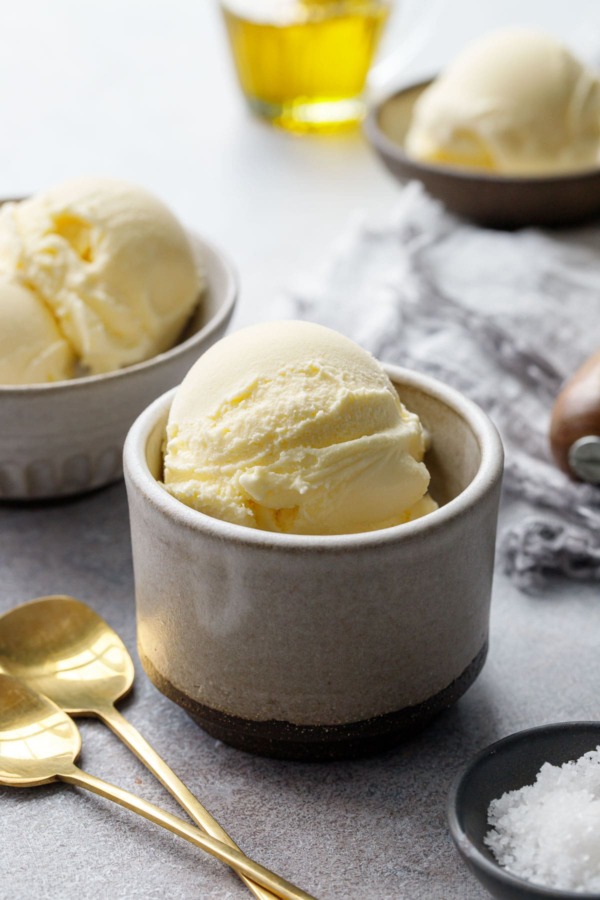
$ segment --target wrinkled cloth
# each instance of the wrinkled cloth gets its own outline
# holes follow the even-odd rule
[[[394,210],[378,220],[358,216],[343,234],[322,269],[285,292],[274,305],[275,316],[315,320],[344,332],[381,360],[428,373],[461,390],[486,410],[500,431],[506,454],[504,492],[527,504],[528,516],[500,534],[499,562],[523,591],[538,592],[557,572],[569,578],[600,580],[600,487],[574,482],[553,465],[547,437],[552,404],[563,383],[600,345],[600,227],[592,226],[560,231],[529,229],[511,232],[482,229],[451,216],[416,183],[405,187]]]

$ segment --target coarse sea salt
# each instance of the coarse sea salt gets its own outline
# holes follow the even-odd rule
[[[544,886],[576,892],[600,893],[600,746],[577,759],[556,767],[546,762],[541,768],[534,784],[506,793],[491,802],[488,811],[488,822],[492,827],[484,839],[500,865],[519,877]]]

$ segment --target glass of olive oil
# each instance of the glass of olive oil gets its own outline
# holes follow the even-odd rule
[[[391,0],[220,0],[240,86],[252,110],[274,124],[295,132],[322,132],[338,130],[356,124],[362,117],[364,110],[363,96],[367,75],[390,10]]]

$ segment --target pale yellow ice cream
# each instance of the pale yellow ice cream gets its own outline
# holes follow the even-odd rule
[[[215,518],[264,530],[302,534],[332,534],[368,531],[407,522],[437,508],[427,493],[430,477],[424,462],[425,435],[418,417],[405,409],[384,370],[372,356],[343,335],[319,325],[302,322],[279,322],[259,325],[236,332],[217,343],[198,360],[179,387],[169,415],[164,463],[164,483],[169,493],[188,505]]]
[[[60,381],[72,377],[76,360],[70,345],[62,335],[51,313],[36,295],[23,286],[0,279],[0,384],[15,385]]]
[[[136,186],[113,179],[73,179],[20,202],[5,204],[0,210],[0,275],[15,280],[36,294],[46,304],[73,349],[83,370],[90,374],[103,373],[150,358],[173,345],[196,304],[202,286],[187,234],[174,216],[156,197]]]
[[[406,153],[425,162],[472,167],[512,175],[542,175],[587,169],[600,165],[600,84],[597,74],[578,61],[556,38],[533,29],[511,28],[489,34],[470,45],[422,95],[416,103],[405,142]]]

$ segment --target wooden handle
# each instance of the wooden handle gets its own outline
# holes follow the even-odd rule
[[[550,446],[554,457],[559,467],[569,475],[573,475],[569,465],[568,456],[571,446],[580,438],[588,435],[600,436],[600,350],[584,363],[566,383],[557,397],[553,408],[550,429]]]

